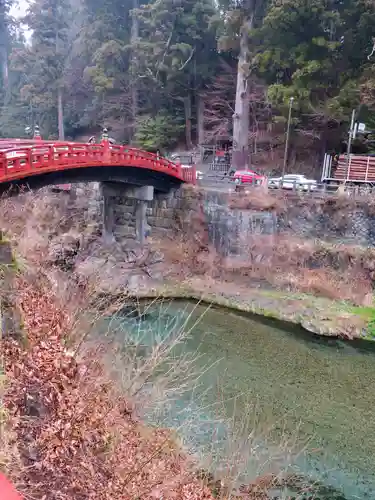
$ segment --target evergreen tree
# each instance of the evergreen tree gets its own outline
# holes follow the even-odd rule
[[[215,6],[211,0],[187,0],[183,1],[167,0],[156,0],[135,11],[140,23],[139,31],[140,35],[135,48],[137,59],[139,77],[148,88],[148,111],[155,116],[160,109],[160,104],[164,105],[168,113],[172,116],[172,110],[178,108],[185,118],[185,134],[186,144],[189,149],[192,145],[192,126],[196,121],[199,93],[214,74],[218,66],[218,60],[216,48],[215,30],[211,21],[216,12]],[[151,96],[149,90],[153,88]]]
[[[212,116],[204,110],[204,100],[213,108],[216,130],[221,129],[220,105],[216,102],[220,86],[220,102],[225,104],[225,123],[233,119],[234,167],[241,168],[249,163],[249,132],[259,120],[259,101],[264,99],[262,85],[267,95],[266,110],[261,119],[281,122],[286,119],[290,96],[294,97],[293,123],[299,131],[310,132],[313,136],[338,142],[353,107],[365,103],[368,121],[375,103],[375,56],[367,60],[373,46],[375,18],[373,1],[365,0],[230,0],[130,0],[80,0],[72,6],[69,0],[34,0],[24,21],[32,32],[31,43],[26,45],[9,13],[12,0],[0,0],[0,134],[22,135],[25,126],[39,123],[43,136],[64,137],[64,124],[70,136],[86,131],[92,133],[104,125],[112,128],[112,135],[128,142],[135,137],[139,143],[154,148],[161,144],[165,147],[178,143],[185,131],[186,146],[191,147],[196,126],[202,141],[202,116]],[[236,84],[224,85],[220,75],[224,64],[230,70],[237,68]]]
[[[293,95],[297,114],[302,122],[314,120],[314,127],[325,127],[330,122],[338,123],[350,117],[351,109],[360,103],[359,82],[367,65],[367,56],[372,45],[369,44],[375,21],[375,10],[371,3],[360,0],[307,0],[286,0],[281,3],[275,1],[271,5],[264,20],[263,26],[253,38],[259,48],[253,62],[256,66],[259,74],[269,86],[268,93],[270,100],[286,115],[289,98]]]
[[[14,67],[23,73],[24,83],[21,89],[21,96],[25,103],[32,107],[34,116],[40,127],[43,135],[58,135],[60,139],[64,139],[63,97],[64,89],[64,75],[66,63],[70,48],[69,41],[69,27],[72,16],[71,6],[68,0],[36,0],[30,7],[27,15],[24,21],[32,31],[31,46],[26,46],[14,54]]]
[[[11,20],[9,14],[11,4],[9,0],[0,0],[0,81],[2,85],[2,99],[4,99],[5,93],[8,87],[8,79],[9,75],[8,70],[8,55],[10,47],[11,35]]]
[[[133,0],[117,0],[111,1],[83,0],[82,9],[83,22],[81,31],[75,43],[75,61],[82,76],[82,83],[89,98],[85,100],[85,108],[82,112],[81,125],[112,125],[117,123],[117,135],[126,140],[131,139],[134,118],[132,114],[131,91],[131,55],[130,44],[132,20],[131,13],[133,6]]]
[[[24,75],[13,70],[10,61],[12,52],[24,47],[24,38],[15,21],[10,15],[11,2],[0,0],[0,79],[1,83],[0,90],[0,137],[21,137],[24,133],[25,123],[28,119],[28,109],[21,103],[20,96],[20,89]]]

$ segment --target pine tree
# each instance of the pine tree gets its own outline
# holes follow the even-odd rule
[[[269,86],[268,93],[270,100],[286,115],[289,98],[294,97],[296,113],[301,121],[314,117],[314,125],[324,128],[328,122],[340,122],[350,117],[351,109],[359,104],[360,100],[359,84],[364,70],[368,64],[367,55],[372,46],[371,37],[375,20],[375,10],[371,2],[346,0],[342,1],[332,0],[286,0],[282,3],[272,3],[264,20],[263,26],[254,38],[258,44],[258,52],[254,60],[258,73]]]
[[[31,46],[15,53],[15,67],[24,74],[25,82],[21,90],[21,96],[33,109],[37,120],[41,128],[42,134],[53,135],[57,132],[60,139],[64,138],[63,98],[64,88],[64,75],[66,60],[70,50],[69,39],[69,26],[72,16],[72,12],[69,0],[36,0],[30,7],[27,15],[24,21],[32,32]]]
[[[2,85],[2,88],[6,91],[8,87],[8,78],[9,74],[8,69],[8,57],[10,45],[11,33],[11,20],[9,14],[10,9],[11,5],[10,0],[0,0],[0,81]]]
[[[211,0],[188,0],[177,2],[173,0],[157,0],[139,9],[136,13],[140,23],[140,37],[134,50],[137,54],[139,76],[149,89],[153,88],[153,99],[157,102],[169,102],[169,107],[180,108],[185,118],[185,132],[186,144],[189,149],[192,145],[192,128],[194,113],[197,109],[199,93],[215,72],[218,63],[216,48],[215,30],[211,21],[216,12],[215,6]],[[150,104],[149,108],[151,113],[159,112]]]

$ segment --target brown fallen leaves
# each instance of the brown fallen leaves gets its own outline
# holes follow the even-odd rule
[[[49,500],[68,500],[93,499],[101,500],[140,499],[213,500],[210,491],[194,476],[189,459],[178,450],[170,450],[170,432],[162,429],[153,429],[145,435],[141,424],[132,418],[124,398],[116,394],[112,384],[105,378],[100,363],[94,359],[87,359],[84,364],[78,364],[74,356],[64,346],[65,335],[69,328],[69,319],[62,309],[57,306],[51,295],[21,277],[16,283],[27,338],[23,343],[18,340],[6,338],[2,342],[8,387],[4,401],[9,411],[9,422],[21,457],[20,463],[9,468],[8,473],[10,478],[26,498]]]

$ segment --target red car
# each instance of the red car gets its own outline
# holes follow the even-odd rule
[[[250,170],[239,170],[235,172],[233,176],[233,180],[236,185],[249,184],[254,185],[261,184],[264,180],[264,176],[260,175],[254,171]]]

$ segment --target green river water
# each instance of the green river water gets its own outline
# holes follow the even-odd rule
[[[183,324],[188,334],[177,350],[195,354],[194,368],[203,372],[195,389],[179,394],[161,413],[145,415],[157,424],[177,428],[184,441],[198,456],[215,461],[214,467],[227,466],[222,457],[231,453],[228,447],[233,430],[240,426],[244,451],[253,457],[247,462],[245,478],[251,478],[258,474],[287,467],[340,490],[345,499],[375,499],[375,345],[368,343],[346,343],[332,339],[322,339],[292,328],[263,322],[222,309],[214,309],[179,301],[167,304],[150,306],[144,318],[126,317],[108,319],[105,328],[110,330],[120,343],[125,336],[141,339],[142,344],[150,345],[161,341],[165,335]],[[184,425],[184,420],[193,420],[193,425]]]

